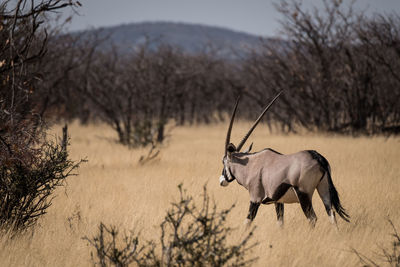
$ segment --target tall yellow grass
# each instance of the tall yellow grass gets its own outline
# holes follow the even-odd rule
[[[157,240],[160,234],[159,225],[172,200],[177,198],[177,185],[182,182],[189,193],[196,196],[202,192],[201,188],[205,183],[219,207],[225,208],[237,202],[228,222],[237,229],[237,239],[244,233],[243,222],[247,214],[249,199],[247,191],[235,182],[226,188],[219,187],[218,178],[222,169],[222,156],[226,125],[186,127],[174,129],[168,143],[162,149],[159,159],[143,166],[137,163],[140,156],[146,154],[146,150],[130,150],[111,141],[115,138],[113,131],[103,125],[84,127],[74,123],[70,128],[72,159],[86,158],[90,161],[79,168],[79,176],[68,178],[67,186],[56,191],[56,197],[46,215],[40,219],[35,229],[10,241],[5,235],[0,240],[0,266],[87,266],[91,264],[90,255],[92,249],[81,237],[94,235],[100,222],[112,224],[127,230],[134,228],[140,230],[142,238]],[[368,256],[374,257],[379,245],[390,246],[391,228],[387,221],[389,216],[400,229],[400,138],[367,137],[358,138],[312,134],[296,135],[280,135],[268,134],[267,128],[259,127],[250,139],[254,142],[254,152],[268,146],[285,154],[307,149],[315,149],[325,156],[331,164],[333,180],[339,192],[342,203],[351,216],[351,224],[338,219],[339,232],[330,224],[318,194],[313,195],[314,208],[319,219],[315,229],[311,229],[298,204],[285,205],[285,225],[282,230],[277,226],[274,206],[261,206],[254,223],[257,227],[255,238],[261,244],[253,250],[252,255],[259,257],[256,266],[356,266],[359,260],[350,250],[354,248]],[[232,140],[237,142],[248,128],[249,124],[241,122],[234,126]],[[56,127],[53,132],[60,133],[60,129]]]

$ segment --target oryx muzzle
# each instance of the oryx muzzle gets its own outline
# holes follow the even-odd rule
[[[279,224],[283,226],[284,203],[300,203],[302,210],[314,227],[317,218],[312,206],[312,196],[316,188],[323,202],[332,223],[336,225],[335,210],[344,220],[349,221],[349,216],[341,205],[337,191],[332,181],[329,163],[322,155],[313,150],[302,151],[292,154],[284,155],[274,150],[268,148],[254,153],[250,153],[251,145],[248,151],[244,152],[240,152],[245,143],[265,114],[282,92],[279,92],[269,104],[264,109],[237,147],[230,142],[230,138],[234,120],[239,102],[239,98],[237,99],[231,117],[225,142],[223,162],[224,167],[219,181],[221,186],[226,186],[231,182],[235,180],[249,191],[250,195],[250,207],[247,219],[250,223],[255,217],[260,204],[275,204]]]

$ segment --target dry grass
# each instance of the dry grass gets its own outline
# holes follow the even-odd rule
[[[141,230],[143,239],[158,239],[160,223],[170,203],[176,196],[178,183],[182,183],[194,195],[199,194],[202,187],[206,182],[219,207],[227,207],[236,201],[237,206],[232,213],[229,220],[232,225],[238,228],[238,237],[244,230],[242,224],[247,214],[249,198],[245,189],[233,182],[227,189],[218,186],[218,178],[222,169],[222,157],[226,125],[203,126],[175,129],[168,145],[163,149],[159,160],[143,166],[137,164],[139,158],[145,151],[131,150],[109,141],[115,134],[103,125],[84,127],[75,124],[70,126],[70,134],[72,138],[71,156],[75,159],[86,157],[90,160],[80,168],[80,176],[70,178],[66,188],[59,189],[49,213],[39,221],[39,225],[31,232],[10,241],[4,236],[0,241],[0,266],[90,266],[90,247],[81,238],[86,235],[91,236],[96,232],[99,222],[111,223],[127,230],[134,228]],[[351,216],[351,224],[339,219],[339,233],[331,226],[318,194],[314,194],[314,207],[319,218],[315,230],[310,229],[299,205],[294,204],[285,206],[285,229],[277,228],[274,206],[262,206],[254,222],[257,226],[256,237],[261,244],[253,251],[259,258],[257,266],[354,266],[358,264],[358,258],[349,251],[353,247],[364,254],[374,257],[374,251],[378,251],[377,245],[389,245],[391,228],[386,219],[389,215],[395,225],[400,226],[400,139],[376,137],[370,138],[358,138],[318,135],[266,135],[267,129],[259,127],[253,135],[254,151],[266,147],[271,147],[283,153],[289,153],[305,149],[316,149],[328,159],[332,167],[333,180],[339,192],[343,204]],[[233,140],[240,139],[249,124],[239,123],[234,126]]]

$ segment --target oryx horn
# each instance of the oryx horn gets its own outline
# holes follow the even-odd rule
[[[248,132],[244,137],[237,147],[236,151],[239,152],[257,125],[261,120],[264,115],[272,105],[275,101],[281,94],[284,91],[280,91],[269,104],[265,107],[264,111],[263,111],[254,123],[253,125]]]
[[[233,123],[237,108],[240,98],[240,96],[239,96],[236,101],[236,102],[231,118],[229,126],[227,133],[225,145],[225,157],[227,154],[227,148],[230,142],[230,139],[232,127]]]

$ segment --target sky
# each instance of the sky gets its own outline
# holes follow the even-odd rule
[[[192,23],[223,27],[238,31],[264,36],[274,36],[278,35],[280,14],[275,10],[273,3],[280,2],[277,0],[80,0],[82,7],[75,9],[79,14],[75,14],[68,28],[71,31],[81,30],[89,28],[95,28],[137,22],[161,21],[174,22]],[[356,9],[367,9],[368,14],[396,11],[400,15],[400,0],[358,0],[356,3]],[[303,0],[304,4],[308,7],[314,5],[322,7],[322,0]],[[344,0],[346,5],[351,0]]]

